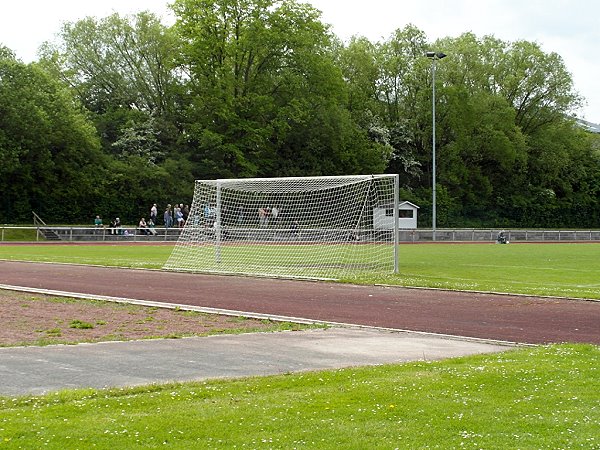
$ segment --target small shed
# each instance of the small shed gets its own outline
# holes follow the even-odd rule
[[[408,201],[399,202],[398,208],[399,216],[399,229],[417,229],[417,218],[419,206],[416,205]],[[394,205],[392,204],[378,206],[373,209],[373,227],[376,229],[394,229]]]

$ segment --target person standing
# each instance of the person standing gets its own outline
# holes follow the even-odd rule
[[[113,234],[121,234],[121,222],[119,217],[116,217],[114,223]]]
[[[266,225],[267,221],[267,209],[263,207],[260,207],[258,210],[259,226],[262,227]]]
[[[165,228],[170,228],[173,224],[173,218],[171,212],[171,206],[172,205],[168,204],[166,209],[164,213],[164,222]]]
[[[272,223],[274,226],[277,222],[277,221],[279,214],[279,210],[276,205],[271,208],[271,215]]]
[[[156,223],[157,219],[157,216],[158,212],[156,203],[154,203],[150,210],[150,220]]]

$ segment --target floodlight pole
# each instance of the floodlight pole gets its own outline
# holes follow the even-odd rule
[[[425,56],[432,60],[432,136],[432,238],[434,242],[436,239],[436,212],[437,208],[436,201],[436,111],[436,99],[435,88],[436,84],[435,80],[436,70],[436,61],[448,56],[441,52],[431,52],[426,52]]]

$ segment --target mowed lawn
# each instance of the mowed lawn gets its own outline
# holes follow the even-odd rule
[[[399,256],[399,274],[366,272],[342,281],[366,284],[385,284],[452,289],[600,299],[600,243],[544,244],[527,243],[503,245],[485,244],[410,244],[400,245]],[[169,245],[0,245],[0,259],[56,262],[160,269],[171,255],[173,247]]]

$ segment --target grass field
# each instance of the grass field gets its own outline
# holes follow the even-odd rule
[[[382,284],[515,293],[600,299],[600,244],[521,244],[499,245],[465,244],[438,244],[404,245],[400,247],[400,273],[396,275],[387,273],[366,274],[343,281],[366,284]],[[173,247],[168,245],[16,245],[0,245],[0,259],[65,262],[141,268],[161,268],[171,253]]]
[[[164,447],[180,449],[271,448],[340,449],[445,448],[526,449],[557,448],[600,449],[598,426],[600,422],[600,346],[562,344],[506,351],[502,353],[447,360],[251,378],[108,390],[66,391],[39,397],[0,398],[0,448],[149,448]],[[365,276],[351,281],[580,297],[600,298],[600,244],[444,245],[402,245],[400,252],[400,275]],[[67,262],[135,267],[160,268],[169,256],[172,246],[31,245],[21,246],[0,246],[0,259]]]

